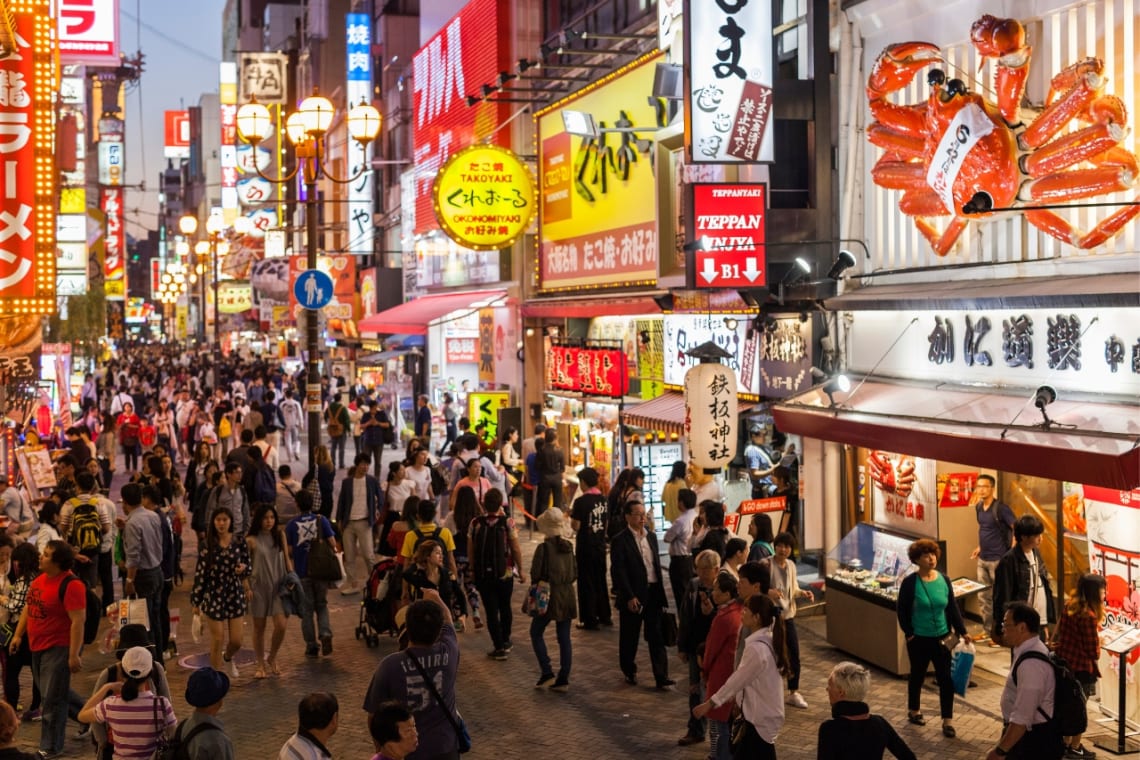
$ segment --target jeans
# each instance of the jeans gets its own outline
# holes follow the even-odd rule
[[[704,693],[701,677],[700,667],[696,655],[690,655],[688,659],[689,701],[687,735],[694,737],[705,737],[705,719],[695,718],[692,713],[693,709],[704,701],[703,697]]]
[[[612,611],[606,583],[606,559],[604,545],[600,551],[578,551],[577,558],[579,574],[577,588],[580,621],[584,627],[595,627],[601,623],[612,624]]]
[[[381,459],[384,446],[382,442],[365,445],[363,450],[368,453],[373,463],[375,477],[382,483],[387,479],[383,476],[382,469],[382,463]]]
[[[732,760],[732,730],[730,721],[711,721],[710,733],[712,737],[712,745],[710,748],[710,756],[716,760]]]
[[[483,579],[476,582],[484,606],[485,622],[495,650],[502,650],[511,640],[511,631],[513,620],[511,601],[515,578],[511,577],[499,579]]]
[[[788,689],[793,692],[798,691],[801,671],[800,651],[797,631],[794,619],[785,619],[785,628],[786,645],[791,672],[788,678]]]
[[[910,672],[908,678],[908,711],[917,713],[920,709],[920,694],[929,664],[933,663],[939,690],[940,714],[943,721],[953,718],[954,689],[951,674],[951,654],[938,638],[916,635],[906,643],[907,651],[910,662]]]
[[[283,446],[289,460],[300,460],[300,431],[298,427],[287,427],[284,429],[283,440]]]
[[[978,582],[985,584],[986,588],[979,593],[979,600],[983,620],[984,632],[988,635],[994,631],[993,589],[996,568],[1000,560],[985,560],[978,558],[977,563],[977,571],[976,575]],[[1000,611],[998,618],[1004,615],[1004,611]]]
[[[349,588],[353,588],[357,585],[353,582],[353,572],[358,554],[366,563],[364,578],[367,579],[375,562],[373,547],[372,529],[368,519],[349,520],[343,529],[342,536],[345,571],[344,585]]]
[[[41,692],[44,705],[39,748],[49,753],[63,752],[66,738],[66,726],[69,713],[77,714],[85,702],[70,687],[69,646],[49,648],[32,654],[32,666],[33,678]]]
[[[155,645],[157,651],[161,652],[162,623],[161,618],[162,596],[164,582],[161,568],[140,569],[136,572],[134,584],[135,591],[138,597],[146,600],[147,604],[151,638]]]
[[[301,580],[304,593],[304,599],[302,608],[300,612],[302,636],[309,649],[317,647],[317,636],[331,638],[332,634],[327,599],[328,583],[305,577]],[[313,618],[314,612],[317,617],[317,632],[314,631]]]
[[[336,467],[343,469],[345,466],[344,460],[345,456],[345,449],[347,434],[336,437],[330,438],[330,453]]]
[[[540,669],[540,673],[544,675],[552,673],[552,665],[544,638],[544,632],[549,622],[554,622],[559,648],[559,669],[556,680],[560,683],[568,683],[572,662],[572,655],[570,635],[570,628],[571,620],[552,621],[549,615],[535,616],[531,621],[530,632],[531,640]]]
[[[668,660],[661,629],[662,606],[658,600],[663,593],[658,584],[650,584],[648,598],[641,601],[643,605],[641,614],[632,612],[624,602],[619,607],[619,663],[622,673],[627,676],[634,676],[637,672],[636,657],[639,637],[644,623],[644,637],[648,646],[652,669],[656,682],[660,684],[668,679]]]

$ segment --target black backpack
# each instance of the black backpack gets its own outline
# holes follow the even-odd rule
[[[448,479],[440,470],[441,465],[437,463],[435,466],[429,466],[429,470],[433,495],[440,496],[448,491]]]
[[[255,468],[252,477],[252,487],[251,502],[262,504],[275,504],[276,498],[276,478],[271,468],[263,463]]]
[[[184,736],[182,734],[187,718],[179,723],[173,736],[166,742],[165,746],[157,750],[154,756],[155,760],[190,760],[189,748],[192,741],[198,734],[206,730],[221,730],[220,727],[210,722],[204,721],[198,724]]]
[[[509,548],[507,518],[500,515],[493,525],[489,525],[484,517],[477,518],[477,523],[469,545],[469,563],[476,581],[487,579],[502,579],[506,574]]]
[[[450,564],[449,556],[450,552],[441,536],[443,528],[437,525],[432,533],[426,534],[419,530],[419,528],[413,528],[413,532],[416,537],[412,550],[414,556],[415,552],[424,541],[431,540],[435,541],[441,548],[443,553],[443,566],[445,575],[449,572]]]
[[[84,644],[89,645],[95,642],[98,637],[98,633],[102,612],[102,601],[84,582],[80,581],[85,590],[86,604],[86,610],[84,626]],[[59,588],[59,600],[61,604],[65,604],[66,589],[71,582],[79,580],[77,576],[70,572],[64,576]]]
[[[97,501],[93,497],[76,505],[72,513],[69,541],[79,552],[90,558],[98,555],[103,536],[102,525],[96,505]]]
[[[1039,706],[1037,711],[1047,718],[1047,725],[1051,725],[1061,737],[1077,736],[1083,734],[1088,726],[1086,707],[1086,697],[1082,687],[1065,661],[1054,654],[1047,655],[1041,652],[1031,650],[1019,655],[1012,668],[1012,677],[1015,687],[1017,683],[1017,669],[1025,659],[1038,659],[1051,665],[1055,678],[1055,691],[1053,716],[1048,715]]]

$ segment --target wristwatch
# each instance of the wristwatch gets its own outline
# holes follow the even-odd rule
[[[1000,744],[995,747],[994,751],[999,757],[1003,757],[1007,755],[1008,751],[1002,748]]]

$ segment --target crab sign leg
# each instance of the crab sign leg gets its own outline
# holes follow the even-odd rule
[[[1043,145],[1055,136],[1072,119],[1083,113],[1097,97],[1104,81],[1099,75],[1090,72],[1079,78],[1073,86],[1059,98],[1048,105],[1018,138],[1021,149],[1034,149]]]
[[[885,156],[873,168],[871,173],[874,184],[888,189],[899,190],[908,190],[926,187],[926,171],[922,163],[905,161],[889,160]]]
[[[1025,30],[1021,23],[1014,19],[1000,19],[987,14],[978,19],[971,27],[971,39],[978,53],[984,57],[997,58],[997,71],[996,80],[999,110],[1004,120],[1011,125],[1020,122],[1019,110],[1029,71],[1029,65],[1032,55],[1032,48],[1025,44]]]
[[[1104,219],[1087,233],[1081,233],[1068,222],[1053,212],[1046,210],[1026,210],[1025,215],[1031,224],[1064,243],[1086,250],[1097,247],[1121,230],[1124,226],[1135,219],[1140,212],[1140,205],[1133,205],[1123,207]],[[1136,197],[1132,202],[1140,204],[1140,197]]]
[[[921,232],[928,242],[936,255],[943,257],[949,253],[968,224],[969,220],[960,216],[955,216],[941,234],[924,218],[915,218],[915,226]]]
[[[1023,189],[1029,201],[1048,203],[1092,197],[1127,190],[1135,184],[1136,173],[1126,167],[1115,165],[1104,165],[1055,173],[1027,182]]]
[[[941,197],[925,183],[924,172],[920,183],[912,184],[903,195],[899,202],[899,209],[905,214],[915,217],[915,226],[938,256],[945,256],[953,247],[969,222],[967,218],[955,215],[944,230],[940,231],[932,224],[928,217],[950,216]]]
[[[1038,178],[1061,170],[1085,160],[1090,160],[1118,145],[1124,138],[1125,130],[1117,124],[1095,124],[1052,141],[1035,152],[1025,156],[1023,169],[1031,177]]]
[[[883,124],[873,123],[866,128],[866,135],[869,142],[889,152],[896,153],[907,158],[922,159],[924,152],[924,139],[920,137],[910,136]]]

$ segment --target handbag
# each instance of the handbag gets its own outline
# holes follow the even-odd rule
[[[549,607],[551,589],[550,584],[544,581],[540,581],[531,585],[523,603],[522,612],[532,617],[542,617],[546,615]]]
[[[133,624],[143,625],[149,632],[150,626],[148,604],[145,598],[132,597],[121,599],[118,604],[118,624],[120,628],[126,625]]]
[[[456,733],[458,741],[458,750],[461,755],[470,751],[472,747],[472,741],[465,722],[457,710],[453,716],[437,690],[433,681],[427,674],[416,657],[409,651],[404,652],[414,665],[433,697],[440,706]]]
[[[940,644],[945,647],[948,652],[953,653],[958,644],[959,640],[958,634],[951,630],[949,633],[939,639]]]
[[[663,642],[666,647],[672,647],[677,645],[678,631],[677,619],[674,613],[670,611],[664,611],[661,616],[661,630]]]
[[[308,562],[308,578],[324,582],[336,582],[343,579],[342,566],[338,560],[333,549],[326,540],[319,539],[312,542],[309,553]]]

